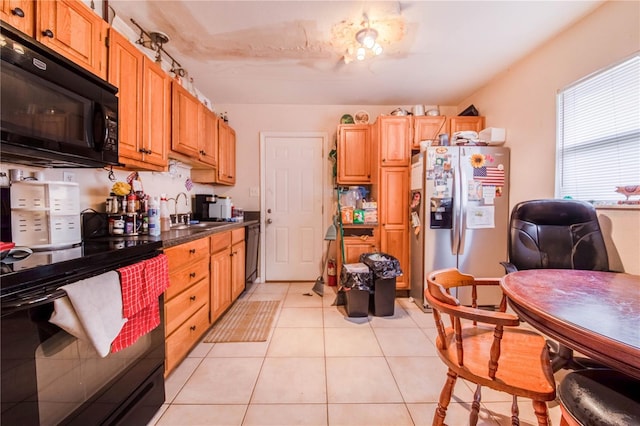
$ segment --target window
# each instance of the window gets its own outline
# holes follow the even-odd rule
[[[640,55],[637,54],[631,58],[579,81],[558,93],[557,105],[558,131],[557,144],[556,197],[566,197],[598,203],[604,202],[613,203],[626,198],[615,192],[616,186],[629,185],[640,185]]]

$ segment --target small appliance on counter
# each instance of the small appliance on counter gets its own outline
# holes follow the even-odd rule
[[[230,221],[232,218],[232,202],[230,197],[217,196],[210,194],[197,194],[195,197],[195,201],[192,205],[194,210],[194,219],[202,221]]]
[[[81,243],[80,209],[79,204],[79,184],[71,182],[35,181],[19,181],[12,184],[10,193],[11,217],[11,230],[12,240],[18,245],[28,247],[35,250],[45,250],[71,247]]]

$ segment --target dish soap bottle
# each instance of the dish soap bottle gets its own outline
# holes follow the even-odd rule
[[[148,231],[151,236],[160,236],[161,232],[160,217],[158,196],[154,196],[151,200],[149,205],[148,212]]]
[[[166,194],[161,194],[160,201],[160,228],[162,232],[170,231],[171,222],[170,215],[168,209],[168,203],[167,199]]]

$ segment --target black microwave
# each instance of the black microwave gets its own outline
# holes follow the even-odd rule
[[[44,167],[83,167],[98,168],[110,165],[118,165],[118,109],[117,88],[0,20],[1,29],[0,40],[0,78],[1,92],[0,96],[1,134],[0,155],[2,161]]]

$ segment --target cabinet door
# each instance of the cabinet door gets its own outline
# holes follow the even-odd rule
[[[0,5],[0,19],[1,19],[17,29],[32,37],[34,33],[35,23],[35,14],[34,7],[35,1],[31,0],[1,0]]]
[[[235,163],[236,149],[235,130],[221,120],[218,120],[218,183],[230,185],[235,184]]]
[[[198,116],[199,101],[195,98],[184,88],[178,83],[174,81],[172,84],[172,130],[171,149],[193,159],[198,159],[198,139],[199,135]]]
[[[104,79],[107,77],[107,49],[105,41],[107,33],[108,24],[81,1],[73,0],[58,0],[54,1],[38,1],[37,20],[35,38],[42,43],[72,60],[72,61]]]
[[[371,126],[367,125],[344,125],[338,127],[337,164],[337,182],[343,184],[348,184],[371,183],[372,167],[372,151]]]
[[[142,111],[138,106],[142,98],[142,83],[143,55],[137,48],[124,37],[112,29],[110,31],[109,68],[108,81],[118,88],[118,106],[119,155],[122,163],[127,164],[127,159],[142,161],[143,153],[140,149],[140,143],[142,136]]]
[[[245,242],[241,240],[241,242],[234,244],[231,249],[231,265],[232,301],[236,300],[245,288]]]
[[[155,63],[145,56],[143,63],[143,99],[139,104],[142,111],[142,131],[141,148],[143,152],[143,163],[154,165],[162,169],[168,165],[168,152],[170,140],[171,101],[170,80],[167,74]]]
[[[414,124],[414,135],[412,149],[420,149],[420,142],[424,140],[438,140],[438,134],[449,133],[446,116],[418,116],[413,118]]]
[[[385,167],[388,166],[408,166],[410,162],[411,152],[410,127],[410,121],[409,117],[385,116],[379,117],[378,130],[378,142],[380,146],[380,165]]]
[[[383,167],[380,176],[380,190],[379,203],[381,251],[397,258],[404,274],[396,279],[396,289],[407,289],[410,283],[409,246],[409,228],[408,224],[409,200],[409,175],[407,167]]]
[[[199,157],[200,161],[214,167],[217,165],[218,149],[218,124],[216,115],[205,106],[201,104],[199,108],[201,124],[200,127],[202,133],[199,139]]]
[[[227,248],[211,255],[210,260],[210,319],[211,323],[215,322],[225,311],[231,304],[231,284],[230,280],[231,274],[231,259],[229,249]]]
[[[479,132],[485,128],[485,117],[477,116],[457,116],[453,117],[450,117],[450,131],[451,135],[459,131],[472,131]]]

